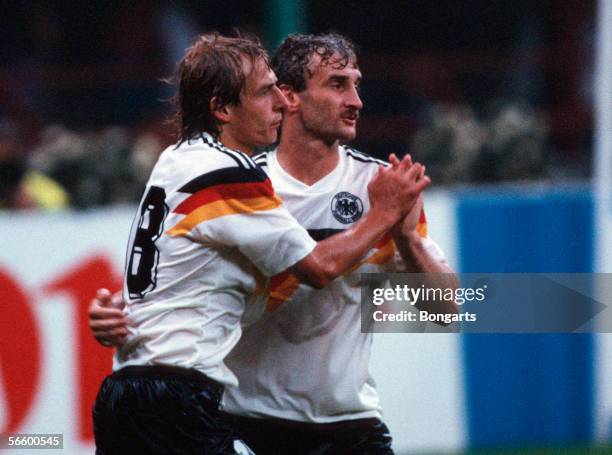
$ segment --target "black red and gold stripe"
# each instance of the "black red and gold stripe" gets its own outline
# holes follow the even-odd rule
[[[168,235],[175,236],[186,235],[200,223],[227,215],[252,213],[257,211],[270,210],[280,206],[282,202],[276,195],[269,179],[265,173],[257,168],[232,167],[216,170],[193,179],[177,191],[191,194],[174,209],[171,213],[186,215],[181,221],[167,231]]]

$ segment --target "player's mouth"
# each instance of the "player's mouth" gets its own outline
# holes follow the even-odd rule
[[[341,116],[341,120],[346,124],[350,126],[356,126],[357,121],[359,117],[359,113],[357,112],[351,112]]]

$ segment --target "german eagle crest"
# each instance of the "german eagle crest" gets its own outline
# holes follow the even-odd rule
[[[360,219],[363,213],[363,204],[360,198],[348,192],[338,192],[333,198],[331,204],[331,210],[335,219],[344,224],[348,224],[353,223],[359,219]]]

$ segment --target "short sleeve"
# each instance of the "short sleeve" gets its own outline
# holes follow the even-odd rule
[[[435,241],[428,236],[421,239],[424,247],[428,252],[436,261],[441,262],[447,263],[447,258],[443,251]]]
[[[177,217],[177,221],[166,233],[172,236],[185,236],[203,243],[214,243],[236,247],[267,276],[272,276],[290,267],[308,255],[314,248],[316,243],[302,226],[292,217],[276,194],[270,181],[264,171],[257,167],[231,167],[216,170],[197,177],[177,191],[189,195],[172,211]]]

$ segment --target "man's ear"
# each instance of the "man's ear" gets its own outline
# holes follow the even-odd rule
[[[215,96],[211,98],[210,103],[210,109],[213,116],[221,123],[228,123],[230,116],[230,111],[226,105],[222,101],[220,98]]]
[[[287,112],[294,112],[298,110],[301,101],[298,93],[289,85],[285,84],[278,85],[280,90],[288,101],[288,105],[286,109]]]

